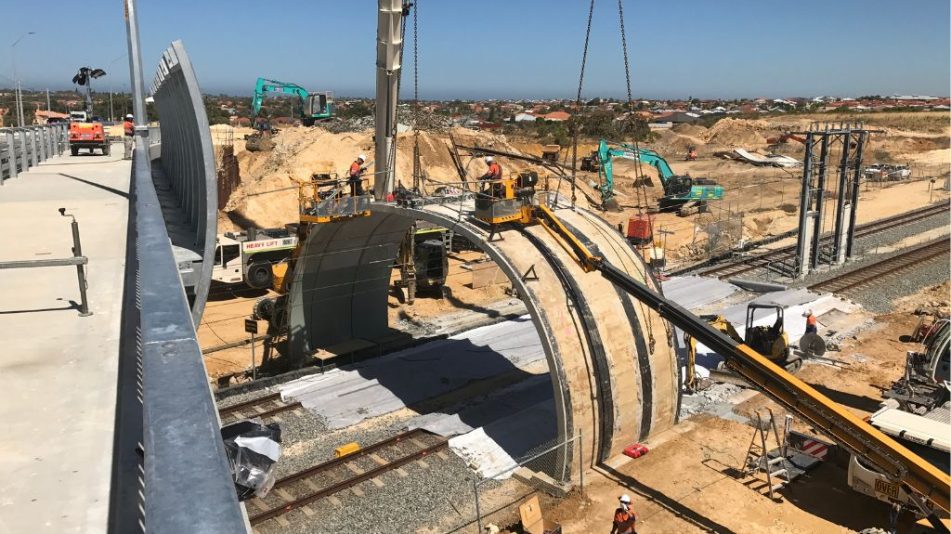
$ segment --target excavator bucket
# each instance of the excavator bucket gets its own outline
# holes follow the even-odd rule
[[[634,183],[634,187],[655,187],[652,178],[648,175],[641,175],[635,179]]]
[[[616,196],[612,196],[602,201],[602,208],[607,211],[621,212],[622,210]]]

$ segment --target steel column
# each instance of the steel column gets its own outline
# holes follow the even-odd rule
[[[401,70],[403,10],[402,0],[379,0],[376,71],[375,146],[375,167],[374,194],[376,200],[384,200],[394,189],[394,170],[391,166],[391,158],[396,159],[392,149],[396,138],[397,118],[398,88]]]
[[[28,148],[27,135],[27,130],[24,128],[18,128],[17,130],[20,136],[21,162],[21,167],[22,172],[26,172],[30,166],[29,152]]]
[[[846,241],[846,258],[851,258],[853,254],[853,245],[857,215],[857,208],[860,190],[861,180],[861,164],[863,156],[863,151],[866,138],[869,134],[863,131],[858,133],[856,152],[854,160],[850,196],[850,210]]]
[[[834,223],[833,250],[833,263],[839,264],[845,262],[844,251],[841,245],[845,229],[844,226],[846,221],[844,212],[846,205],[846,196],[848,195],[849,163],[851,136],[851,129],[847,129],[841,133],[843,146],[842,147],[842,154],[838,171],[838,186],[836,194],[836,207]]]
[[[822,221],[824,217],[825,191],[827,166],[829,143],[829,134],[822,134],[819,165],[816,188],[815,207],[816,216],[814,222],[811,248],[810,265],[813,270],[817,268],[820,257],[820,242],[822,230]]]
[[[799,230],[797,240],[797,259],[795,267],[798,279],[808,274],[809,266],[809,254],[808,223],[812,215],[811,205],[812,171],[814,140],[812,132],[806,134],[805,149],[805,155],[803,163],[803,176],[801,186],[800,203]]]

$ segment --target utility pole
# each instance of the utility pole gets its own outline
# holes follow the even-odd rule
[[[15,83],[15,105],[17,114],[18,126],[23,128],[25,118],[23,108],[21,84],[17,73],[16,56],[16,46],[25,37],[35,34],[32,30],[23,34],[14,41],[11,46],[11,52],[13,67],[13,71]]]
[[[50,92],[48,88],[46,89],[47,105],[47,110],[48,114],[51,111],[51,107]]]

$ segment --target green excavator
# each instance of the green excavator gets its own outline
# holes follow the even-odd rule
[[[591,157],[582,159],[582,170],[598,171],[601,182],[600,191],[602,198],[602,204],[606,207],[617,204],[614,191],[613,168],[613,159],[618,158],[641,162],[656,167],[665,193],[660,200],[660,210],[665,211],[677,210],[679,215],[688,215],[695,212],[705,211],[707,201],[723,199],[725,189],[712,180],[701,178],[693,178],[688,175],[676,175],[666,160],[656,152],[627,144],[607,141],[602,139],[596,152]]]
[[[296,96],[300,104],[299,108],[300,118],[304,126],[312,126],[315,122],[331,118],[334,113],[333,93],[329,92],[312,93],[297,84],[283,82],[261,78],[257,78],[251,105],[252,121],[261,111],[261,107],[266,93],[275,93]]]

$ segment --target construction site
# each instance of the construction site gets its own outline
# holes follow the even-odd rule
[[[951,495],[951,112],[778,113],[685,123],[637,122],[623,4],[602,6],[618,19],[627,98],[619,104],[617,139],[591,134],[579,119],[566,122],[571,142],[556,146],[522,130],[469,127],[425,112],[419,94],[418,2],[378,0],[375,97],[368,115],[341,117],[333,92],[259,77],[253,87],[250,126],[209,124],[191,61],[180,40],[165,50],[149,89],[143,80],[134,0],[124,0],[134,107],[122,128],[75,116],[68,125],[0,128],[0,203],[13,231],[37,226],[47,237],[40,248],[19,240],[0,256],[0,288],[38,287],[36,293],[1,305],[0,327],[12,341],[13,363],[0,366],[0,386],[13,394],[3,413],[13,424],[0,465],[16,481],[0,491],[0,531],[24,532],[44,524],[58,532],[374,532],[502,534],[714,532],[723,533],[948,532]],[[593,1],[588,16],[573,116],[582,117]],[[300,114],[295,123],[278,125],[269,112],[281,98]],[[71,393],[74,378],[88,384],[91,392]],[[413,98],[400,98],[400,86],[413,80]],[[68,350],[56,342],[67,336],[80,341]],[[43,363],[51,354],[68,376]]]

